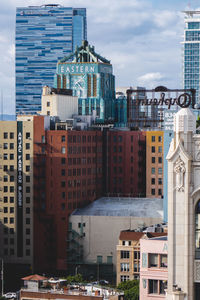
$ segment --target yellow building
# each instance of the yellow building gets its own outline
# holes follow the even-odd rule
[[[164,142],[164,132],[162,131],[147,131],[146,134],[146,197],[151,198],[161,198],[163,195],[163,164]]]
[[[27,116],[18,121],[0,121],[0,246],[0,255],[4,260],[5,263],[27,264],[31,266],[33,262],[33,170],[33,117],[27,117]]]

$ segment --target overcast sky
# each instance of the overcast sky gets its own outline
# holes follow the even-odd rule
[[[183,40],[184,18],[184,14],[180,12],[189,8],[196,9],[199,4],[197,0],[190,1],[180,0],[75,0],[62,0],[58,1],[46,0],[1,0],[0,19],[0,51],[1,55],[0,84],[0,99],[3,99],[3,109],[4,113],[14,113],[15,101],[15,50],[14,46],[15,30],[15,15],[16,7],[23,6],[49,4],[54,3],[66,6],[79,7],[87,7],[87,21],[88,39],[89,43],[95,46],[95,51],[110,60],[113,65],[114,73],[116,77],[116,86],[144,86],[150,88],[160,85],[164,85],[170,88],[182,88],[182,60],[181,41]]]

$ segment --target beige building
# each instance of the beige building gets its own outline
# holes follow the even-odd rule
[[[155,232],[149,233],[151,232],[138,232],[130,231],[124,230],[126,231],[121,231],[119,238],[119,241],[117,247],[117,254],[116,252],[117,262],[116,270],[117,278],[117,285],[121,282],[129,280],[138,279],[139,279],[140,273],[140,239],[146,239],[167,235],[167,233],[161,232],[162,233]]]
[[[78,113],[78,97],[74,96],[73,97],[69,90],[65,90],[53,88],[44,85],[43,90],[41,103],[42,101],[42,107],[41,112],[39,112],[41,115],[58,116],[61,121],[66,121],[66,119],[71,119],[73,115],[77,115]]]
[[[32,265],[33,259],[33,171],[33,117],[27,115],[25,120],[18,118],[18,121],[0,121],[0,223],[0,244],[4,246],[0,248],[0,255],[4,260],[4,262],[15,263],[22,263]]]
[[[74,238],[80,245],[80,247],[83,251],[83,263],[93,263],[108,264],[113,263],[114,273],[116,270],[116,245],[118,244],[119,234],[120,231],[129,229],[132,230],[139,227],[150,226],[154,224],[161,223],[163,218],[163,199],[131,198],[122,198],[112,197],[108,198],[104,197],[91,203],[88,207],[76,210],[70,217],[70,224],[73,235],[73,239],[70,245],[73,248]]]
[[[164,132],[162,131],[146,131],[146,197],[150,198],[154,198],[154,197],[158,198],[163,196],[163,173],[164,175],[163,166],[164,140],[163,142],[164,136]]]

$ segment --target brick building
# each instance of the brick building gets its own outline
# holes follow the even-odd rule
[[[144,197],[146,190],[146,178],[145,174],[146,166],[145,167],[146,159],[146,153],[145,132],[137,131],[130,131],[110,130],[105,133],[104,138],[104,153],[105,161],[104,168],[106,193],[111,196],[136,197]]]

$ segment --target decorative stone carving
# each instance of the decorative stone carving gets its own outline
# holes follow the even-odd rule
[[[196,161],[200,161],[200,141],[196,141],[195,144],[195,157]]]
[[[185,165],[184,163],[180,157],[179,155],[179,157],[175,164],[174,171],[176,174],[176,190],[182,192],[184,191],[184,178],[185,172],[186,170]]]
[[[194,265],[194,281],[196,282],[200,282],[200,261],[195,260]]]

